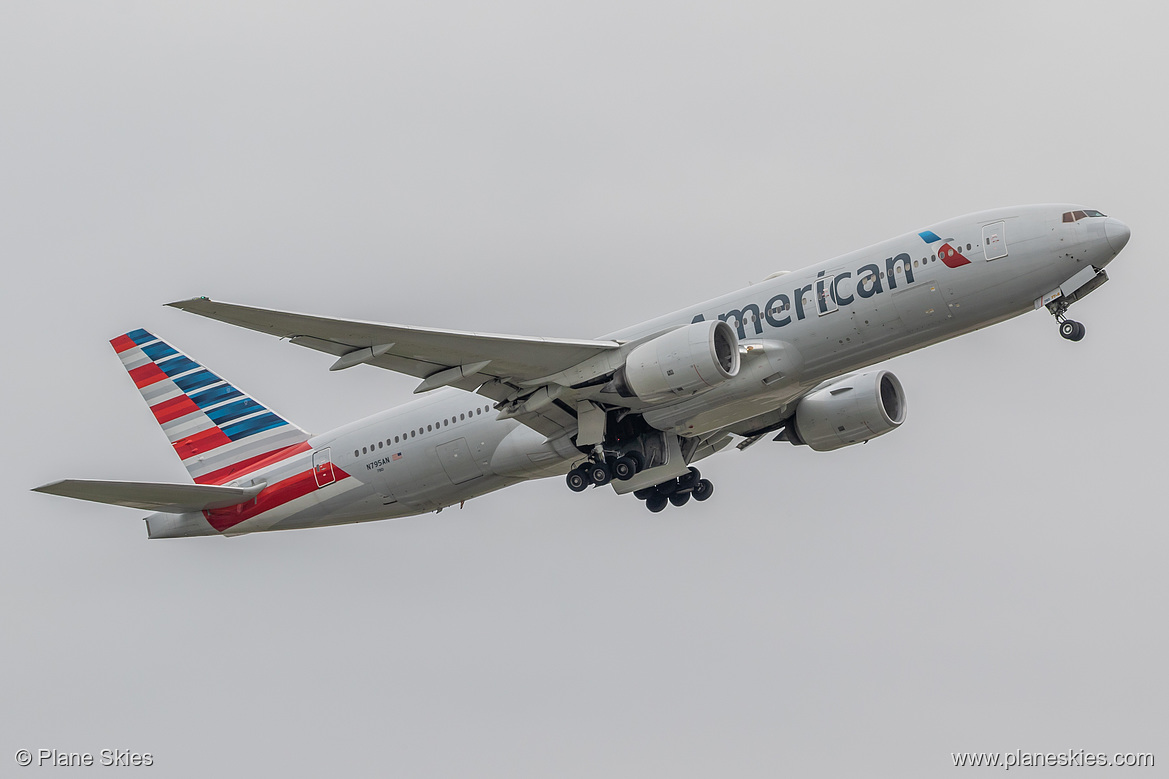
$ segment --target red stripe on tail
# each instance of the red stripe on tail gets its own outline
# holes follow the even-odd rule
[[[129,371],[129,375],[139,389],[149,386],[163,379],[167,378],[166,374],[153,363],[149,363]]]
[[[186,394],[159,403],[151,407],[152,412],[160,425],[186,415],[201,410]]]
[[[180,459],[185,460],[199,453],[209,451],[231,442],[219,427],[213,427],[174,442],[173,446]]]
[[[307,451],[311,450],[311,445],[307,442],[301,442],[290,446],[256,455],[195,478],[195,482],[199,484],[224,484],[234,479]]]
[[[110,343],[117,353],[121,353],[136,346],[136,343],[126,335],[122,335],[110,340]]]

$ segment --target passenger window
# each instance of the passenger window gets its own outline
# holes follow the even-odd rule
[[[460,413],[460,420],[465,420],[465,415],[464,413]]]
[[[378,443],[378,447],[379,449],[383,448],[383,444],[380,440]]]
[[[395,435],[394,440],[395,444],[399,442],[399,436],[397,435]]]
[[[367,447],[362,446],[362,453],[364,454],[368,453],[367,451]]]
[[[433,426],[429,424],[427,426],[427,431],[433,431]]]
[[[354,456],[356,457],[360,456],[360,451],[355,449]]]

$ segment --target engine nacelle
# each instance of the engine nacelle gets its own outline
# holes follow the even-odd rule
[[[734,329],[724,321],[714,320],[693,323],[669,332],[635,348],[629,355],[619,378],[619,391],[624,389],[641,400],[653,402],[684,396],[715,386],[736,376],[740,366],[738,339]]]
[[[796,444],[805,444],[816,451],[830,451],[878,437],[900,426],[905,419],[906,402],[902,386],[893,373],[882,370],[845,377],[804,397],[798,402],[795,415],[786,432],[787,439]]]

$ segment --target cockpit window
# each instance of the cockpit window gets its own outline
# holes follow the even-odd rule
[[[1062,222],[1067,223],[1074,222],[1084,218],[1093,217],[1103,217],[1107,216],[1098,210],[1087,209],[1065,212],[1062,217]]]

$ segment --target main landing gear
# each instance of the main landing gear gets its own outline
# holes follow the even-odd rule
[[[681,477],[664,482],[655,486],[635,491],[634,495],[645,502],[646,507],[653,513],[661,512],[668,505],[679,507],[683,506],[692,498],[698,501],[705,501],[713,494],[714,486],[709,480],[701,478],[699,470],[690,466],[689,473]]]
[[[702,478],[697,468],[690,467],[688,473],[678,478],[668,480],[654,486],[634,491],[634,496],[645,502],[646,507],[653,513],[662,512],[669,504],[680,508],[692,499],[702,502],[708,499],[714,492],[714,486],[709,480]],[[567,486],[574,492],[582,492],[590,486],[603,486],[610,483],[614,478],[625,481],[631,478],[644,468],[644,459],[639,452],[633,451],[610,460],[602,460],[596,457],[569,471],[566,477]]]
[[[581,492],[591,485],[599,487],[609,484],[614,478],[625,482],[644,468],[644,458],[639,452],[631,451],[612,460],[596,457],[568,472],[566,479],[567,486],[574,492]]]

